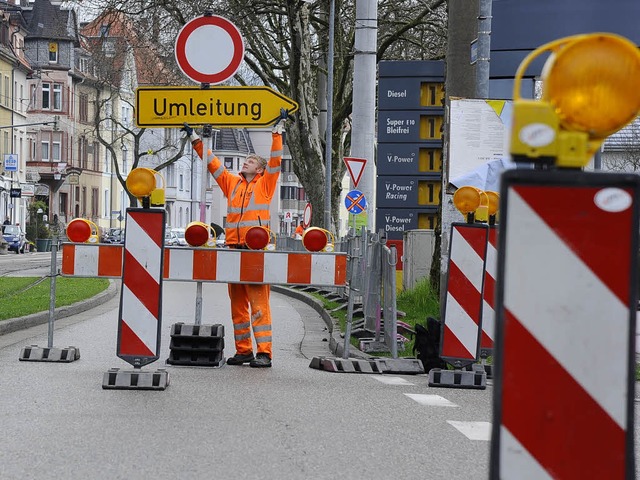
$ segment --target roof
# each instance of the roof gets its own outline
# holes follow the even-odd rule
[[[51,40],[63,40],[72,41],[79,46],[79,41],[76,29],[77,21],[76,23],[75,11],[68,9],[64,9],[57,5],[52,5],[49,0],[35,0],[32,7],[23,9],[23,15],[27,24],[28,38],[43,38]]]

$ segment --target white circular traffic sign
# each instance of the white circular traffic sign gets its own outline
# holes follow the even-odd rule
[[[241,65],[244,55],[244,42],[239,30],[231,21],[219,16],[209,16],[205,15],[192,20],[185,24],[178,34],[175,45],[175,55],[177,63],[184,74],[192,80],[199,83],[218,84],[232,77]]]
[[[303,214],[303,227],[305,228],[309,227],[309,226],[311,222],[312,212],[312,208],[311,203],[307,203],[304,209]]]

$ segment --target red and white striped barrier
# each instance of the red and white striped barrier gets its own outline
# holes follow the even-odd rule
[[[497,272],[498,252],[497,248],[498,236],[498,227],[490,224],[488,232],[488,241],[486,253],[485,266],[482,295],[483,299],[482,316],[482,330],[480,344],[481,356],[488,356],[492,354],[495,335],[495,293]]]
[[[634,479],[634,342],[637,299],[638,212],[640,193],[640,177],[635,175],[590,173],[571,171],[514,171],[503,173],[500,244],[497,290],[496,373],[490,478]]]
[[[222,249],[177,247],[165,248],[163,276],[166,281],[185,281],[276,284],[329,286],[342,286],[346,284],[346,253],[316,253],[238,250]],[[72,244],[66,243],[62,245],[62,275],[69,276],[117,278],[121,276],[123,247],[119,245]]]
[[[138,368],[159,359],[161,325],[161,301],[163,262],[162,250],[164,238],[165,213],[164,209],[127,209],[126,222],[126,232],[122,268],[122,284],[119,315],[117,347],[117,356]]]
[[[475,362],[479,357],[480,329],[482,310],[482,288],[484,276],[488,229],[485,224],[472,224],[452,223],[446,297],[442,316],[444,328],[440,353],[441,358],[452,365],[462,367]]]

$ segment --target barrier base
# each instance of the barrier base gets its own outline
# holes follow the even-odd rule
[[[322,357],[313,357],[309,366],[311,368],[323,370],[338,373],[381,373],[378,365],[374,360],[353,359],[349,359]]]
[[[137,390],[165,390],[169,383],[169,375],[167,371],[163,369],[159,369],[155,371],[144,371],[139,369],[129,370],[121,370],[118,368],[113,368],[104,374],[102,388],[104,389]]]
[[[171,329],[170,354],[165,363],[173,365],[190,366],[219,367],[224,365],[225,361],[223,353],[224,347],[224,326],[220,324],[208,325],[197,325],[193,324],[175,323]]]
[[[80,352],[78,348],[70,346],[66,348],[46,347],[40,347],[36,345],[30,345],[32,346],[22,348],[19,357],[20,361],[56,362],[59,363],[69,363],[74,361],[80,359]]]
[[[425,372],[422,362],[418,359],[414,358],[381,358],[375,360],[382,374],[424,374]]]
[[[390,348],[383,342],[377,341],[372,338],[360,338],[359,346],[359,350],[366,353],[375,352],[390,352]],[[405,346],[405,342],[409,339],[403,339],[405,340],[397,339],[397,345],[398,351],[403,351]]]
[[[486,385],[487,375],[481,365],[474,365],[472,371],[462,370],[446,370],[435,368],[430,370],[428,376],[428,385],[431,387],[443,387],[473,389],[486,389]]]

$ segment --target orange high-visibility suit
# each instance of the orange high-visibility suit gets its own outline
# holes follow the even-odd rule
[[[263,173],[256,175],[249,183],[242,174],[236,175],[228,171],[216,156],[209,150],[207,159],[208,168],[227,199],[228,207],[225,228],[225,243],[232,248],[244,248],[246,231],[251,227],[260,225],[269,227],[270,218],[269,205],[275,192],[280,171],[283,143],[281,134],[272,132],[272,144],[270,158]],[[271,315],[269,302],[270,290],[269,285],[251,284],[229,284],[228,289],[230,298],[236,353],[242,355],[252,353],[251,326],[256,340],[257,353],[263,353],[272,358],[272,338]],[[193,148],[203,159],[203,142],[199,139],[193,142]]]

